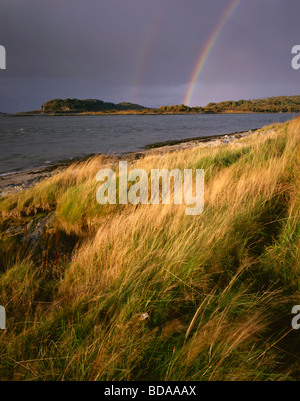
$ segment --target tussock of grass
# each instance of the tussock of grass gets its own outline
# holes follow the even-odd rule
[[[153,168],[205,168],[205,209],[201,216],[185,216],[185,206],[160,205],[138,206],[99,206],[96,201],[96,173],[105,163],[98,157],[71,166],[63,172],[25,192],[5,197],[0,204],[3,222],[12,217],[21,223],[31,214],[54,210],[59,227],[67,234],[76,233],[81,240],[70,261],[44,264],[29,256],[6,267],[0,278],[0,303],[7,307],[7,330],[0,333],[0,375],[1,379],[62,380],[283,380],[287,378],[299,378],[299,343],[291,329],[291,310],[299,298],[300,200],[300,120],[279,125],[232,144],[215,148],[196,148],[160,156],[152,155],[136,162],[135,167],[149,170]]]

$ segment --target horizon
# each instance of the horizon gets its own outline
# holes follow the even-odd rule
[[[83,101],[94,100],[101,101],[105,103],[113,103],[117,105],[119,104],[126,103],[134,105],[143,107],[147,109],[157,109],[164,106],[170,107],[175,106],[181,106],[177,104],[171,105],[161,105],[155,108],[156,107],[152,107],[142,104],[132,103],[125,100],[118,101],[114,102],[110,102],[104,99],[86,98],[85,99],[81,98],[66,98],[64,99],[58,98],[56,99],[50,99],[42,104],[41,106],[46,103],[50,101],[57,100],[78,100]],[[287,98],[300,97],[300,95],[295,94],[287,96],[283,95],[282,95],[267,97],[263,97],[255,99],[233,99],[221,100],[218,102],[211,102],[216,104],[220,103],[242,101],[251,102],[259,100],[282,98],[281,97]],[[16,114],[21,113],[27,112],[38,111],[42,108],[40,107],[39,109],[35,110],[29,110],[16,112]],[[191,106],[196,108],[198,107],[203,108],[204,108],[210,103],[209,101],[209,103],[201,105]],[[182,104],[186,107],[188,105]]]
[[[109,102],[104,99],[86,99],[72,98],[69,98],[65,99],[50,99],[46,102],[42,104],[44,104],[50,101],[55,100],[68,100],[68,99],[72,100],[74,99],[82,101],[91,100],[97,100],[101,101],[105,103],[113,103],[117,105],[119,104],[126,103],[138,106],[146,107],[144,108],[148,109],[157,109],[160,107],[165,106],[169,107],[176,106],[180,106],[178,105],[161,105],[157,107],[150,107],[146,105],[128,102],[125,100],[117,101],[116,103],[114,102]],[[220,103],[241,101],[252,102],[257,100],[274,99],[282,97],[286,97],[290,98],[295,97],[300,97],[300,95],[294,95],[296,94],[287,96],[283,95],[273,96],[267,97],[263,97],[255,99],[233,99],[221,100],[218,102],[211,102],[216,104]],[[204,105],[191,106],[194,107],[200,107],[205,108],[210,102]],[[27,112],[36,111],[40,111],[40,107],[38,110],[26,110],[28,111]],[[185,106],[188,106],[183,103],[181,103]],[[26,112],[26,111],[22,111],[22,112]]]
[[[107,102],[119,103],[123,101],[155,108],[165,105],[185,104],[190,107],[202,107],[210,102],[233,101],[244,99],[259,99],[282,96],[295,96],[294,92],[299,92],[295,86],[299,81],[299,72],[292,68],[292,49],[299,41],[297,17],[300,11],[300,3],[296,0],[288,0],[283,3],[279,0],[215,0],[209,4],[202,0],[191,0],[184,4],[177,0],[154,0],[150,4],[136,0],[114,0],[110,2],[89,0],[83,4],[80,0],[65,0],[63,4],[57,0],[38,3],[34,0],[28,0],[25,5],[19,0],[3,0],[0,22],[0,44],[6,48],[6,69],[0,71],[0,112],[8,113],[36,110],[48,100],[58,98],[103,99]],[[59,4],[59,11],[54,7]]]

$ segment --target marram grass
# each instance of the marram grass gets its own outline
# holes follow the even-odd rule
[[[185,206],[176,205],[122,206],[115,205],[103,206],[97,204],[95,196],[98,184],[95,179],[97,171],[105,166],[103,159],[98,157],[76,164],[33,188],[1,199],[0,302],[7,309],[7,330],[0,332],[0,380],[7,380],[298,380],[300,375],[300,334],[291,327],[291,308],[300,303],[299,283],[300,275],[300,119],[263,129],[251,137],[223,146],[179,151],[162,156],[152,155],[136,162],[136,168],[203,168],[205,172],[205,208],[201,216],[185,216]],[[7,234],[8,227],[24,226],[37,216],[52,216],[51,222],[44,230],[41,248],[35,249]],[[72,253],[56,256],[55,247],[62,247],[61,240],[72,241]]]

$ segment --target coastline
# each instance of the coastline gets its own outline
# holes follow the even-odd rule
[[[284,111],[286,112],[280,111],[269,112],[257,111],[248,111],[230,110],[215,112],[198,112],[194,111],[186,112],[187,111],[179,112],[164,112],[142,111],[138,111],[134,110],[132,111],[120,111],[114,112],[110,111],[88,112],[51,113],[35,112],[30,112],[4,113],[0,114],[0,117],[31,117],[35,116],[40,117],[67,117],[82,116],[80,117],[89,116],[115,116],[119,115],[121,116],[128,115],[145,116],[149,115],[153,116],[174,115],[203,115],[234,114],[293,114],[299,114],[300,111]]]
[[[228,144],[245,137],[252,135],[257,132],[258,129],[253,129],[247,131],[237,132],[212,136],[192,138],[187,138],[180,140],[162,142],[146,145],[143,149],[132,152],[128,152],[116,155],[104,155],[112,162],[118,160],[123,160],[132,161],[137,160],[151,154],[162,155],[168,153],[196,147],[210,147]],[[25,190],[33,187],[42,181],[60,172],[66,168],[72,163],[86,160],[91,157],[98,155],[96,154],[90,154],[83,157],[77,158],[67,161],[58,162],[51,166],[39,167],[26,170],[9,173],[0,176],[0,197]]]

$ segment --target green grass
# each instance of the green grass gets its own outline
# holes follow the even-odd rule
[[[0,275],[0,303],[7,308],[7,330],[0,333],[0,379],[26,380],[299,380],[299,340],[296,332],[291,330],[291,308],[299,303],[300,187],[300,121],[295,121],[269,128],[233,144],[212,148],[196,148],[169,154],[162,157],[150,156],[136,162],[136,168],[205,168],[205,209],[201,216],[186,216],[184,206],[160,205],[138,206],[99,206],[96,201],[96,173],[104,163],[99,157],[71,166],[65,171],[27,191],[1,199],[2,227],[0,255],[3,264]],[[55,212],[35,248],[4,233],[8,228],[27,224],[36,217],[38,221]],[[57,246],[60,254],[57,260]]]

